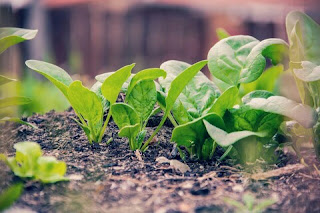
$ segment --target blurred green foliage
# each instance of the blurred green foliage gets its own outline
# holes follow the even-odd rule
[[[18,111],[19,115],[28,116],[35,112],[38,113],[43,114],[53,109],[57,111],[64,111],[70,106],[67,100],[64,96],[61,96],[61,92],[53,85],[47,81],[40,81],[36,79],[30,75],[25,78],[19,83],[17,85],[17,91],[18,95],[28,97],[32,99],[32,103],[19,107]]]

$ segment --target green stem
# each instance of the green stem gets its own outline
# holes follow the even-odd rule
[[[165,121],[168,116],[168,113],[166,113],[163,117],[160,123],[156,129],[149,138],[144,144],[142,148],[140,149],[144,152],[153,138],[159,131],[163,125]]]
[[[102,129],[101,129],[98,141],[98,143],[100,143],[102,139],[108,124],[111,117],[111,113],[112,115],[111,110],[111,108],[108,113],[107,117]]]
[[[174,127],[177,127],[178,125],[171,113],[169,113],[168,116],[169,120],[170,120]]]

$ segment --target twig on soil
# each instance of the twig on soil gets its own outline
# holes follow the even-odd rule
[[[306,168],[305,165],[299,164],[292,164],[294,165],[289,165],[281,168],[269,171],[261,173],[258,173],[251,175],[251,179],[258,180],[262,180],[270,178],[283,176],[285,175],[289,175],[293,173],[301,170]]]

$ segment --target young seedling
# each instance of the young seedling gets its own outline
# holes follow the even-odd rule
[[[260,200],[256,199],[253,195],[249,193],[246,193],[243,195],[242,202],[240,202],[231,198],[226,197],[222,200],[227,204],[233,206],[236,210],[237,213],[261,213],[263,212],[269,207],[276,203],[277,201],[276,199],[270,198]]]
[[[57,161],[56,158],[49,156],[42,156],[42,152],[39,144],[38,143],[26,141],[27,142],[20,142],[15,144],[14,147],[16,150],[16,157],[7,157],[3,155],[2,156],[3,159],[11,169],[16,176],[23,178],[29,178],[33,179],[38,180],[44,183],[54,183],[60,181],[65,181],[69,179],[64,176],[67,169],[65,162]]]
[[[185,87],[177,99],[172,108],[174,122],[178,122],[173,132],[171,140],[175,142],[178,146],[178,149],[181,146],[185,147],[191,157],[204,160],[211,159],[216,148],[216,144],[207,133],[202,120],[207,119],[219,126],[224,127],[223,121],[218,115],[213,113],[214,110],[219,102],[226,104],[231,102],[224,100],[225,95],[224,94],[220,100],[220,92],[216,85],[212,82],[202,73],[198,72],[192,80]],[[161,104],[161,93],[164,97],[170,88],[171,82],[184,70],[191,66],[185,62],[177,61],[167,61],[161,65],[161,68],[167,71],[168,75],[167,79],[160,79],[159,82],[162,90],[159,95],[159,99],[160,105],[165,105],[165,103]],[[237,93],[237,88],[232,88],[227,93]],[[227,98],[231,98],[232,94],[231,95]]]
[[[4,52],[9,47],[24,41],[33,39],[36,35],[37,34],[37,30],[33,30],[17,28],[0,28],[0,54]],[[2,110],[9,107],[23,105],[31,103],[31,99],[24,97],[8,97],[6,98],[1,98],[0,101],[0,110]],[[9,121],[19,123],[30,126],[34,128],[38,128],[37,127],[16,117],[10,117],[6,114],[4,114],[0,113],[0,122],[4,122]],[[12,79],[2,75],[0,75],[0,86],[1,86],[7,83],[17,81],[14,79]]]
[[[295,11],[288,14],[286,20],[286,25],[287,33],[290,45],[289,53],[290,57],[290,69],[293,73],[299,92],[302,103],[307,104],[317,111],[319,119],[320,118],[320,48],[319,50],[320,42],[320,26],[308,16],[301,12]],[[320,161],[320,119],[312,128],[313,133],[312,134],[315,151]],[[298,140],[293,137],[301,137],[301,135],[292,135],[293,141]],[[306,129],[302,135],[310,135]]]
[[[106,79],[102,85],[94,85],[92,89],[90,90],[83,86],[80,81],[73,81],[71,77],[67,73],[67,72],[55,65],[40,61],[32,60],[27,60],[26,65],[30,68],[41,74],[54,84],[65,96],[71,104],[80,121],[75,120],[84,131],[87,136],[90,143],[95,142],[100,143],[112,114],[110,110],[105,121],[103,119],[104,111],[110,107],[116,100],[123,84],[129,77],[134,64],[123,67],[115,72]]]
[[[156,85],[154,80],[160,77],[166,78],[166,72],[161,69],[155,68],[143,70],[133,76],[126,90],[126,97],[124,103],[118,103],[111,105],[111,111],[113,115],[113,119],[120,129],[119,134],[120,137],[127,137],[129,140],[129,145],[131,150],[141,149],[146,133],[145,128],[150,117],[159,111],[159,109],[154,107],[156,103],[157,99],[157,94]]]

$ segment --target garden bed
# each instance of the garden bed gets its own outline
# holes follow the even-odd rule
[[[27,181],[22,195],[12,208],[13,211],[17,208],[27,208],[39,212],[183,212],[233,212],[234,208],[223,201],[225,197],[240,201],[245,193],[252,193],[258,199],[278,199],[277,203],[268,208],[266,212],[320,212],[320,176],[313,169],[303,168],[296,157],[289,152],[280,154],[279,164],[269,167],[277,172],[270,178],[264,178],[261,173],[261,180],[253,180],[250,175],[226,160],[220,163],[216,160],[222,152],[216,152],[216,158],[208,162],[194,162],[188,159],[186,163],[191,169],[183,174],[177,167],[173,167],[168,163],[160,163],[156,161],[160,157],[182,161],[170,140],[172,129],[169,123],[163,127],[147,151],[143,154],[129,150],[127,139],[117,137],[118,130],[115,124],[111,122],[102,143],[94,146],[89,144],[85,135],[82,130],[72,119],[77,117],[71,109],[62,113],[50,112],[44,115],[34,115],[28,118],[27,121],[38,126],[39,130],[20,125],[7,123],[0,128],[0,153],[6,153],[10,156],[14,155],[13,143],[24,141],[34,141],[39,143],[45,155],[54,156],[58,159],[66,162],[68,168],[67,173],[71,181],[45,185],[32,181]],[[20,181],[2,161],[0,167],[0,192],[12,184]],[[305,149],[303,153],[309,165],[315,164],[320,167],[311,149]],[[149,134],[159,121],[160,117],[152,117],[147,128]],[[112,136],[114,140],[106,146],[106,141]]]

